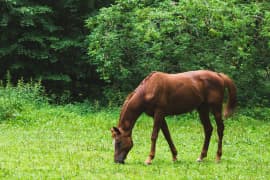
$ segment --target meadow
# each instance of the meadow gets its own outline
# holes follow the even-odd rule
[[[20,122],[6,121],[0,123],[0,178],[42,179],[46,178],[67,179],[165,179],[169,178],[178,179],[270,179],[270,122],[251,118],[241,115],[237,115],[225,121],[224,152],[221,163],[215,163],[215,154],[217,146],[217,134],[213,133],[208,155],[204,162],[197,164],[196,159],[200,152],[203,140],[203,131],[196,113],[168,118],[167,122],[179,153],[177,162],[172,162],[169,148],[162,134],[160,134],[157,145],[157,155],[151,166],[144,165],[144,161],[150,151],[150,139],[152,124],[152,119],[144,115],[139,119],[134,129],[133,138],[135,144],[128,157],[125,165],[113,164],[113,149],[110,128],[117,124],[119,109],[105,110],[94,112],[80,113],[80,107],[72,106],[55,107],[51,106],[28,112]]]
[[[269,107],[260,111],[253,109],[240,110],[232,117],[225,121],[225,130],[222,161],[218,163],[214,162],[217,148],[217,141],[216,126],[212,120],[214,129],[207,158],[201,163],[196,162],[202,146],[204,136],[202,127],[195,112],[184,115],[174,116],[167,118],[169,128],[178,152],[178,162],[172,162],[171,153],[162,133],[159,134],[156,157],[152,165],[146,166],[144,162],[150,150],[152,119],[144,115],[139,118],[133,131],[134,146],[128,156],[124,165],[114,164],[113,159],[113,148],[110,127],[117,125],[120,108],[100,108],[96,105],[92,105],[88,103],[60,105],[52,105],[37,97],[40,90],[37,86],[33,88],[23,86],[14,90],[9,89],[7,94],[6,88],[0,89],[0,104],[1,110],[0,117],[0,179],[7,179],[270,179],[270,134]]]

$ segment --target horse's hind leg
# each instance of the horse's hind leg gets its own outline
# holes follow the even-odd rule
[[[201,153],[197,161],[200,162],[207,156],[207,153],[211,136],[212,134],[213,128],[210,121],[209,114],[209,107],[206,105],[202,105],[198,110],[201,122],[203,126],[204,130],[205,137],[204,142]]]
[[[173,159],[173,161],[176,161],[177,159],[177,151],[171,137],[167,124],[165,119],[164,118],[161,125],[161,129],[169,145],[170,149],[172,153]]]
[[[223,137],[224,125],[222,118],[222,105],[218,105],[220,106],[217,106],[213,108],[213,112],[217,126],[218,140],[218,148],[216,157],[216,161],[219,162],[221,158],[222,154],[222,141]]]

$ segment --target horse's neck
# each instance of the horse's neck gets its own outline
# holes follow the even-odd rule
[[[121,113],[121,115],[118,126],[120,128],[130,135],[132,134],[132,130],[138,118],[142,113],[143,112],[139,109],[141,108],[134,108],[129,106],[122,110],[125,111]]]

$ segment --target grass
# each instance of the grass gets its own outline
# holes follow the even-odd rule
[[[113,164],[113,149],[110,128],[117,124],[119,109],[109,110],[102,110],[98,112],[84,111],[86,107],[78,105],[52,106],[47,104],[42,107],[25,109],[18,115],[8,120],[0,121],[0,178],[5,179],[270,179],[270,122],[263,119],[258,120],[245,115],[239,114],[232,118],[225,121],[225,132],[223,150],[223,155],[221,163],[215,163],[215,155],[217,148],[217,142],[216,127],[214,123],[215,130],[212,137],[207,158],[201,163],[196,162],[203,143],[203,130],[196,113],[167,118],[168,125],[173,139],[179,153],[177,162],[173,163],[168,145],[161,132],[157,144],[157,153],[152,165],[146,166],[144,162],[150,150],[150,140],[152,125],[152,120],[144,115],[138,120],[133,131],[134,146],[127,158],[125,165]]]

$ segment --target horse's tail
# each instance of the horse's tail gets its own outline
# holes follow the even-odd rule
[[[224,110],[224,117],[226,118],[230,116],[234,111],[236,107],[237,102],[236,93],[236,87],[232,79],[231,79],[226,75],[222,73],[219,73],[219,74],[222,78],[224,80],[225,88],[229,89],[228,90],[228,101]]]

